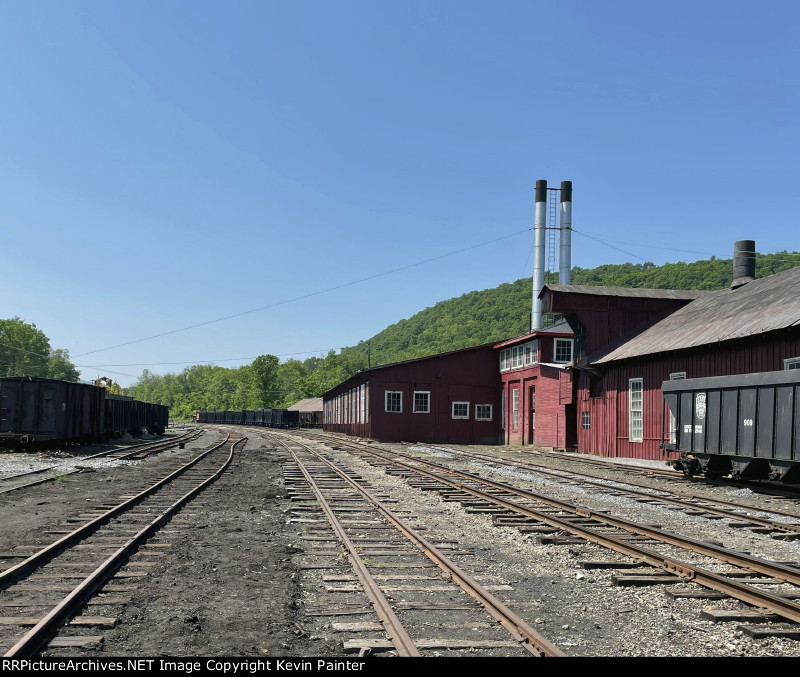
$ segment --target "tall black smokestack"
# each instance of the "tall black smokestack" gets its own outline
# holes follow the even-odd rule
[[[751,240],[743,240],[735,242],[734,247],[733,272],[733,283],[731,287],[733,289],[740,287],[755,279],[756,271],[755,241]]]

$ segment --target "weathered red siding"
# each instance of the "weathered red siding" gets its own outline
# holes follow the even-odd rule
[[[575,330],[574,319],[578,320],[584,331],[575,333],[581,348],[589,355],[623,337],[652,325],[656,322],[689,303],[689,299],[669,299],[609,296],[556,292],[545,289],[546,312],[563,313]]]
[[[574,424],[570,429],[568,408],[574,404],[573,386],[571,372],[545,363],[553,361],[553,346],[556,338],[571,338],[571,334],[542,332],[528,335],[517,340],[504,342],[497,347],[505,348],[534,339],[539,341],[539,363],[506,371],[500,372],[501,386],[506,395],[506,408],[503,432],[505,443],[511,445],[534,445],[563,449],[575,444]],[[519,393],[518,426],[514,428],[513,397],[514,389]],[[532,417],[531,401],[532,389],[535,394],[535,417]]]
[[[326,413],[323,429],[385,441],[411,441],[436,443],[497,444],[500,440],[500,402],[497,357],[491,345],[447,353],[373,369],[354,376],[325,394]],[[349,397],[348,393],[367,382],[369,386],[368,408],[361,415],[358,409],[345,422],[336,417],[336,403]],[[413,413],[413,391],[430,391],[430,413]],[[385,391],[398,391],[402,393],[402,413],[385,412]],[[469,419],[452,419],[452,405],[454,401],[469,402]],[[475,417],[477,404],[492,405],[492,421],[478,421]]]
[[[599,365],[602,369],[602,392],[592,392],[588,375],[583,371],[578,379],[578,448],[580,452],[610,456],[660,459],[673,458],[659,448],[662,438],[662,427],[666,411],[660,388],[662,383],[670,378],[670,373],[685,372],[687,378],[709,377],[783,370],[783,359],[800,356],[800,329],[793,328],[746,339],[719,343],[699,349],[651,356]],[[631,442],[629,438],[628,381],[634,378],[643,378],[643,442]],[[591,412],[591,425],[589,430],[582,429],[582,412]]]

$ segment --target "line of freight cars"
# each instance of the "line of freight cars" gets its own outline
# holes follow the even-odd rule
[[[0,378],[0,444],[38,447],[101,442],[127,433],[137,437],[144,431],[150,434],[163,434],[169,422],[169,407],[137,401],[132,398],[108,393],[105,388],[87,384],[42,378],[20,377]]]
[[[196,420],[200,423],[234,424],[239,425],[251,425],[276,428],[321,427],[320,412],[301,412],[284,409],[261,409],[257,410],[209,411],[199,410],[196,414]]]

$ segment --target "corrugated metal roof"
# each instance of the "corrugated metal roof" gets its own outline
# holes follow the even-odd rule
[[[306,398],[288,407],[288,411],[310,412],[321,411],[323,410],[323,397],[317,397],[315,398]]]
[[[618,347],[610,349],[605,355],[599,354],[589,359],[593,363],[601,363],[663,352],[686,349],[738,338],[743,338],[800,324],[800,267],[755,280],[739,288],[708,292]]]
[[[554,292],[583,294],[588,295],[611,296],[664,299],[696,299],[711,292],[703,290],[684,290],[662,289],[635,288],[608,286],[578,285],[564,285],[555,284],[546,286],[543,291],[548,289]]]

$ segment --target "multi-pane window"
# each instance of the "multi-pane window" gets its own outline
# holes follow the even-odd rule
[[[632,442],[643,442],[643,380],[639,378],[629,380],[629,440]]]
[[[589,430],[591,426],[591,416],[590,412],[586,411],[582,413],[582,429]]]
[[[402,391],[385,391],[385,411],[389,413],[402,413]]]
[[[519,390],[516,388],[512,390],[512,430],[518,430],[519,424]]]
[[[524,362],[525,366],[535,365],[538,361],[538,341],[536,340],[525,343],[523,347],[524,351]]]
[[[521,367],[534,365],[538,363],[538,352],[539,344],[538,340],[534,340],[509,348],[500,351],[500,371],[506,371],[510,369],[516,369]]]
[[[573,339],[555,339],[554,361],[557,363],[567,363],[572,361],[573,345]]]
[[[671,381],[672,380],[685,380],[686,378],[686,372],[677,372],[673,373],[670,373],[669,377]]]
[[[800,369],[800,357],[795,357],[793,358],[789,358],[784,360],[784,370],[789,370]]]
[[[469,402],[452,402],[452,419],[469,419]]]
[[[475,419],[479,421],[492,421],[492,404],[475,404]]]
[[[430,413],[430,391],[415,391],[414,394],[413,413]]]

